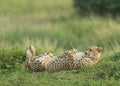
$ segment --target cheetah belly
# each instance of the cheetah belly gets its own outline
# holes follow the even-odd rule
[[[82,57],[85,57],[85,53],[83,52],[79,52],[73,55],[73,60],[77,61],[81,60]]]
[[[38,58],[33,61],[43,61],[48,58],[49,58],[49,55],[45,55],[45,56],[38,57]]]

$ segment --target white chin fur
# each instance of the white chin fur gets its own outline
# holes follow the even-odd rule
[[[79,52],[75,54],[74,53],[73,59],[76,61],[82,60],[80,59],[85,56],[85,53],[83,52]]]

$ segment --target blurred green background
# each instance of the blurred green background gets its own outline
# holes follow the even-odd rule
[[[78,15],[74,6],[74,0],[0,0],[0,86],[119,86],[120,84],[120,27],[120,17],[118,16],[115,18],[108,16],[104,16],[104,17],[96,15],[91,14],[85,17]],[[25,55],[25,51],[29,44],[33,44],[35,47],[38,55],[44,52],[49,51],[53,51],[57,55],[61,54],[64,51],[70,49],[75,48],[81,51],[85,51],[86,48],[90,45],[94,45],[103,47],[102,57],[100,61],[97,65],[87,68],[81,70],[63,71],[55,73],[41,72],[43,73],[32,73],[25,69],[24,66]]]

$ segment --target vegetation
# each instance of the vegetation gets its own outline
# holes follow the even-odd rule
[[[75,13],[72,0],[58,0],[60,1],[52,0],[9,0],[11,1],[5,0],[0,0],[0,86],[57,86],[113,86],[119,86],[120,84],[120,38],[119,40],[120,35],[120,31],[119,16],[116,21],[111,18],[103,18],[91,15],[89,18],[78,17]],[[53,73],[45,72],[36,72],[32,73],[27,70],[24,66],[25,54],[26,49],[29,44],[33,44],[37,50],[37,55],[44,52],[49,51],[53,51],[57,56],[64,51],[72,48],[76,48],[81,51],[85,51],[86,48],[90,45],[95,45],[103,47],[102,57],[99,63],[91,67],[79,70],[65,71],[57,72]]]
[[[115,16],[116,15],[120,15],[120,10],[119,12],[120,8],[120,1],[118,0],[74,0],[74,5],[76,9],[77,7],[78,12],[83,15],[89,15],[91,13],[102,15],[111,15]]]

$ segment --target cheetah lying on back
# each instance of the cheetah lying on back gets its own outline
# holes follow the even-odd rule
[[[46,53],[42,54],[39,56],[35,56],[35,48],[31,45],[30,45],[26,52],[26,60],[25,65],[29,70],[34,71],[49,71],[53,72],[62,70],[66,70],[79,69],[93,65],[97,63],[100,59],[100,57],[102,49],[101,47],[92,46],[88,47],[88,49],[84,52],[79,52],[75,49],[69,50],[64,52],[64,53],[57,57],[56,55],[55,57],[53,53]]]

